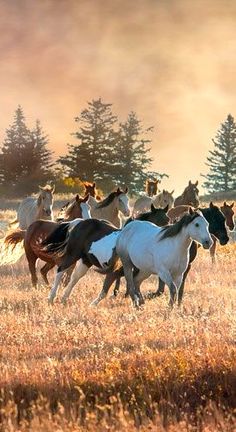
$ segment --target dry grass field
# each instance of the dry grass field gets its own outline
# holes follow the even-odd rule
[[[37,291],[31,288],[29,272],[24,257],[17,265],[0,267],[0,336],[1,342],[0,365],[0,431],[58,431],[144,431],[235,431],[236,385],[236,275],[235,271],[236,243],[217,249],[217,263],[212,267],[208,251],[201,250],[187,281],[183,307],[174,309],[169,317],[167,313],[168,292],[161,298],[146,302],[142,309],[136,311],[129,300],[123,297],[124,287],[117,299],[109,297],[96,308],[88,306],[101,288],[102,277],[91,270],[76,287],[66,307],[60,304],[61,290],[54,307],[47,305],[47,288],[41,285]],[[143,285],[143,291],[156,289],[156,278],[152,277]],[[3,221],[11,216],[10,212],[0,214]]]

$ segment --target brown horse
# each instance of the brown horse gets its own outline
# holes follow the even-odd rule
[[[65,213],[63,223],[42,220],[38,220],[32,223],[27,230],[22,230],[18,229],[7,235],[4,241],[4,245],[12,245],[13,249],[20,242],[24,241],[24,247],[31,275],[32,285],[37,288],[38,279],[36,273],[36,262],[38,258],[46,262],[46,264],[42,267],[40,271],[44,281],[48,286],[47,272],[60,262],[55,257],[46,253],[41,247],[41,243],[45,239],[57,228],[62,224],[66,230],[69,223],[72,228],[82,220],[90,218],[90,209],[87,203],[89,195],[82,198],[77,195],[74,200],[65,210]]]
[[[150,197],[151,197],[157,194],[158,190],[158,183],[160,183],[160,180],[152,180],[148,179],[147,181],[146,179],[146,194]]]
[[[99,201],[103,198],[97,193],[96,187],[96,183],[95,182],[91,183],[87,182],[83,182],[83,184],[85,188],[85,195],[89,194],[91,197],[96,198],[97,201]]]
[[[174,203],[174,207],[176,207],[180,205],[189,205],[194,207],[198,207],[199,205],[199,191],[197,187],[198,183],[198,181],[195,182],[197,183],[192,183],[190,179],[188,186],[184,189],[184,190],[182,194],[175,199]]]

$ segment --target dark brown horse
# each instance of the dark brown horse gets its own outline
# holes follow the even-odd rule
[[[20,242],[24,241],[24,247],[31,275],[32,283],[33,287],[37,287],[38,280],[36,272],[36,260],[39,258],[47,263],[42,267],[40,271],[44,281],[48,285],[47,273],[57,264],[59,264],[59,260],[46,253],[41,247],[42,241],[48,237],[54,230],[60,226],[65,229],[68,224],[72,227],[83,219],[86,219],[90,217],[90,209],[87,203],[89,195],[82,198],[76,195],[75,199],[66,207],[63,222],[59,223],[53,222],[52,221],[38,220],[32,223],[27,230],[16,230],[7,235],[4,241],[5,245],[12,245],[14,247]]]
[[[85,195],[89,194],[91,197],[96,198],[97,201],[99,201],[103,198],[97,193],[96,187],[96,183],[95,182],[91,183],[87,182],[83,182],[83,184],[85,188]]]
[[[182,194],[175,199],[174,203],[174,207],[181,205],[189,205],[195,207],[195,208],[199,206],[199,191],[197,187],[198,183],[198,181],[195,182],[197,183],[192,183],[190,179],[188,186],[184,189],[184,190]]]
[[[158,183],[160,183],[160,180],[148,180],[150,179],[146,180],[146,194],[150,197],[151,197],[157,194],[158,190]]]

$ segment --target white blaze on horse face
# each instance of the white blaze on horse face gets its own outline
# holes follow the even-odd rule
[[[119,201],[119,209],[123,214],[123,215],[128,217],[130,214],[129,201],[128,197],[125,193],[123,194],[122,194],[118,197]]]
[[[89,253],[93,254],[97,259],[102,267],[107,263],[108,263],[112,256],[113,250],[115,248],[117,239],[119,234],[120,234],[120,231],[116,231],[92,243],[89,250]]]
[[[199,214],[199,217],[195,218],[188,226],[189,230],[189,234],[192,240],[194,240],[200,243],[205,249],[209,249],[212,246],[213,242],[211,236],[209,232],[209,224],[203,216]]]
[[[91,207],[86,203],[81,203],[80,205],[82,212],[82,218],[85,219],[90,219],[91,217],[90,211]]]

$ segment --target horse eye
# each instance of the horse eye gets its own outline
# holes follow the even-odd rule
[[[199,227],[199,223],[196,223],[195,226],[198,227]]]

